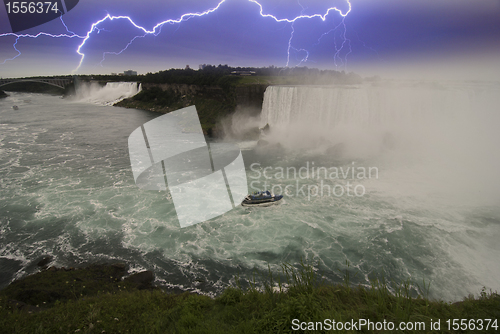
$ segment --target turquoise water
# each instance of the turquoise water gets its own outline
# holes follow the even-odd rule
[[[380,154],[358,158],[329,155],[312,150],[294,151],[259,149],[252,143],[240,143],[247,170],[249,188],[274,187],[275,192],[288,186],[283,204],[270,207],[246,209],[240,206],[221,216],[204,223],[181,229],[177,220],[174,206],[166,192],[144,191],[136,187],[130,167],[127,144],[128,135],[142,124],[159,115],[149,112],[73,102],[49,96],[15,93],[0,102],[0,286],[4,286],[13,280],[37,271],[36,263],[44,254],[53,256],[52,266],[71,266],[91,262],[125,261],[132,264],[131,271],[147,269],[155,271],[157,282],[178,289],[199,291],[212,295],[235,282],[235,276],[251,279],[253,270],[267,270],[268,264],[276,271],[283,262],[297,264],[302,259],[313,262],[322,261],[317,270],[329,281],[341,282],[348,262],[353,283],[367,284],[369,277],[384,276],[397,282],[410,278],[418,283],[431,281],[431,297],[457,300],[471,293],[478,293],[483,285],[498,290],[500,218],[497,193],[488,188],[485,201],[473,187],[469,192],[449,196],[451,181],[443,176],[438,184],[433,183],[441,172],[436,168],[429,174],[429,163],[418,164],[408,157],[402,164],[400,151],[385,150]],[[311,168],[313,161],[315,167],[343,169],[339,177],[283,177],[275,174],[282,168]],[[362,196],[335,195],[317,192],[321,187],[321,181],[331,189],[336,186],[337,194],[349,184],[364,190]],[[360,177],[345,172],[354,166],[358,169],[373,167],[377,169],[377,177]],[[483,171],[494,185],[498,178],[485,167]],[[14,111],[11,105],[18,105],[20,110]]]

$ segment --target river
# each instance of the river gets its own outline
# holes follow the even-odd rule
[[[416,101],[423,97],[440,101],[435,109],[462,110],[458,113],[417,117],[413,108],[405,109],[407,117],[389,126],[380,127],[388,114],[399,108],[385,108],[402,93],[391,87],[375,91],[369,87],[356,87],[352,90],[333,88],[326,92],[307,88],[297,94],[284,87],[275,87],[266,92],[262,121],[271,125],[272,132],[265,139],[271,144],[257,147],[255,142],[238,142],[242,150],[250,190],[269,188],[286,196],[283,204],[265,208],[246,209],[240,206],[210,221],[183,228],[179,226],[174,205],[166,192],[141,190],[134,184],[126,142],[133,130],[160,115],[150,112],[94,104],[104,95],[99,90],[87,92],[89,98],[75,101],[44,95],[14,93],[0,102],[0,287],[39,270],[35,264],[46,254],[52,257],[51,265],[68,267],[93,262],[126,262],[131,264],[130,271],[153,270],[156,276],[156,283],[180,290],[196,291],[214,296],[238,277],[251,280],[254,269],[278,271],[284,261],[296,265],[302,260],[319,264],[317,272],[328,281],[341,283],[347,269],[353,284],[369,284],[369,279],[376,277],[398,282],[410,279],[416,283],[430,282],[430,297],[457,301],[471,293],[478,294],[483,286],[499,290],[500,224],[498,160],[498,135],[494,127],[498,118],[489,105],[497,103],[498,85],[464,90],[427,88],[403,91]],[[326,107],[316,105],[312,123],[298,108],[333,95],[337,104],[336,121],[321,119]],[[290,107],[278,102],[284,94],[299,101]],[[382,107],[362,115],[363,107],[376,102]],[[471,104],[486,112],[470,111]]]

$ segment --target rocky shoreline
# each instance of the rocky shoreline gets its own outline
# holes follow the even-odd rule
[[[78,267],[62,267],[48,266],[52,259],[47,256],[38,262],[39,272],[10,283],[6,288],[0,291],[0,297],[6,298],[11,308],[26,311],[30,313],[42,311],[55,304],[106,293],[118,293],[124,291],[149,290],[157,290],[161,289],[153,284],[155,277],[153,272],[148,270],[127,275],[129,266],[121,262],[106,264],[89,264]]]

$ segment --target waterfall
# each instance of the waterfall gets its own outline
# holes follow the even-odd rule
[[[492,137],[486,138],[486,133],[497,137],[493,124],[498,124],[499,116],[496,109],[500,102],[499,85],[494,83],[470,83],[450,82],[444,83],[406,82],[392,83],[364,84],[353,86],[269,86],[265,92],[260,123],[261,128],[268,124],[272,130],[265,140],[269,142],[278,142],[288,148],[316,148],[321,145],[330,146],[340,143],[372,151],[393,140],[399,143],[411,141],[415,144],[425,143],[431,148],[440,142],[467,144],[471,142],[484,145],[478,138],[484,139],[489,145]]]
[[[133,96],[141,91],[141,85],[134,82],[108,82],[105,86],[101,86],[98,82],[91,82],[89,83],[80,83],[76,89],[76,100],[83,102],[88,102],[103,105],[112,105],[122,100]]]
[[[262,152],[277,147],[302,154],[339,159],[343,161],[369,161],[391,169],[394,173],[410,175],[432,179],[435,185],[440,184],[443,188],[454,189],[454,194],[471,192],[475,189],[484,193],[500,185],[500,179],[497,172],[500,168],[500,153],[498,149],[500,134],[497,128],[500,121],[498,110],[500,103],[500,85],[496,83],[484,83],[478,82],[414,83],[402,82],[389,84],[365,84],[354,86],[269,86],[265,92],[260,127],[269,124],[270,130],[262,142]],[[455,185],[463,186],[455,190]]]
[[[493,86],[493,90],[488,91],[488,87],[473,87],[457,84],[447,86],[440,84],[408,84],[378,85],[338,86],[269,86],[265,92],[261,120],[261,127],[268,124],[272,127],[281,127],[303,122],[322,128],[326,127],[330,129],[345,123],[369,126],[389,122],[427,121],[457,117],[467,117],[474,110],[475,106],[483,104],[483,98],[491,100],[498,93],[498,86]]]

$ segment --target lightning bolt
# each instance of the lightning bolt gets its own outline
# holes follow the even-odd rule
[[[287,67],[289,66],[290,56],[290,49],[292,49],[298,53],[302,51],[306,52],[306,56],[295,66],[299,66],[302,62],[307,62],[308,56],[309,58],[309,53],[307,50],[303,49],[297,49],[293,47],[292,46],[292,41],[295,30],[294,28],[294,24],[295,22],[294,21],[291,25],[291,29],[292,29],[288,43],[286,68]],[[305,9],[301,4],[300,1],[297,1],[299,5],[302,9],[301,11],[301,15],[302,15]]]
[[[60,38],[64,37],[69,38],[83,38],[83,37],[73,33],[71,34],[56,34],[56,35],[43,32],[41,32],[34,35],[28,34],[24,34],[6,33],[0,34],[0,37],[9,36],[15,36],[16,40],[13,45],[14,49],[19,53],[17,55],[9,59],[4,60],[1,64],[5,64],[8,61],[14,60],[15,59],[21,55],[21,53],[16,47],[17,44],[20,38],[37,38],[41,36],[45,36],[55,38]]]
[[[128,16],[113,16],[108,13],[106,16],[92,24],[89,31],[84,36],[78,35],[68,29],[61,16],[61,21],[68,34],[57,34],[57,35],[41,32],[36,35],[8,33],[0,34],[0,37],[9,36],[15,36],[16,40],[13,45],[14,49],[19,53],[15,57],[4,60],[2,64],[15,59],[21,55],[21,53],[16,46],[20,38],[37,38],[41,36],[46,36],[54,38],[78,38],[83,40],[76,51],[80,56],[80,62],[73,72],[78,71],[86,57],[82,50],[87,41],[91,38],[92,33],[96,31],[99,33],[102,29],[97,26],[106,21],[125,20],[143,33],[134,37],[126,45],[124,48],[117,52],[104,52],[100,65],[105,59],[106,55],[111,54],[118,55],[124,52],[136,39],[151,35],[157,36],[161,32],[161,28],[166,24],[179,24],[192,18],[204,16],[212,13],[218,10],[222,4],[228,0],[222,0],[214,7],[202,12],[188,13],[184,14],[177,19],[169,19],[156,24],[150,31],[137,24]],[[292,45],[294,30],[293,24],[298,20],[319,18],[324,22],[331,12],[337,12],[342,18],[341,24],[344,28],[342,36],[343,40],[340,47],[335,46],[336,52],[334,56],[335,65],[337,66],[336,61],[347,42],[349,46],[349,51],[344,58],[353,51],[350,48],[350,41],[346,37],[346,28],[344,19],[350,13],[352,8],[350,0],[345,0],[349,8],[344,12],[336,7],[329,7],[324,14],[303,15],[304,6],[300,15],[293,18],[279,18],[274,15],[265,13],[262,5],[256,0],[247,0],[259,7],[259,13],[261,17],[271,19],[277,22],[283,22],[290,23],[292,28],[291,34],[288,42],[286,67],[289,65],[290,57],[290,49],[299,52],[306,52],[306,56],[298,64],[308,61],[309,53],[306,49],[295,49]],[[329,33],[329,32],[322,35],[318,41],[319,42],[324,35]],[[330,31],[336,30],[338,26]],[[342,64],[346,64],[343,60]]]
[[[62,17],[63,12],[59,11],[61,15],[60,14],[60,19],[68,34],[51,34],[43,32],[38,33],[34,35],[30,34],[22,34],[8,33],[4,33],[0,34],[0,37],[11,36],[16,37],[13,47],[18,54],[13,57],[5,60],[0,64],[4,64],[8,61],[12,61],[21,55],[20,49],[19,51],[16,46],[20,38],[37,38],[41,36],[45,36],[53,38],[60,38],[64,37],[69,38],[79,38],[83,40],[84,36],[80,36],[69,30]]]
[[[307,54],[306,55],[296,66],[295,64],[296,67],[300,65],[301,63],[306,62],[307,62],[309,56],[309,52],[305,49],[299,49],[292,47],[292,43],[293,35],[295,30],[294,29],[293,22],[291,26],[292,29],[290,37],[288,42],[287,57],[286,67],[289,67],[290,57],[290,51],[292,48],[295,52],[299,53],[300,52],[304,52]]]
[[[333,32],[336,32],[339,27],[343,26],[342,37],[342,42],[339,48],[338,46],[335,37],[334,38],[335,53],[333,58],[335,67],[343,66],[346,67],[347,60],[347,56],[352,52],[351,43],[350,39],[346,38],[347,28],[345,22],[345,15],[339,24],[333,28],[326,32],[321,35],[318,40],[314,45],[318,45],[321,43],[321,39],[326,36]],[[347,42],[349,49],[343,60],[340,56],[340,54],[344,49],[344,47]],[[364,47],[366,47],[365,43],[360,40],[363,44]],[[336,62],[340,62],[340,66],[338,63]]]
[[[346,0],[348,5],[348,9],[345,13],[341,10],[336,7],[332,7],[328,8],[325,14],[303,15],[304,7],[299,3],[302,8],[301,15],[298,16],[292,19],[282,18],[284,19],[279,19],[275,16],[270,14],[264,14],[262,5],[255,0],[248,0],[253,3],[259,6],[260,10],[260,15],[263,17],[268,17],[273,19],[277,22],[286,22],[291,23],[292,30],[290,38],[288,44],[287,55],[287,59],[286,66],[289,67],[290,55],[290,48],[298,52],[302,51],[306,52],[306,56],[301,60],[297,66],[301,64],[302,62],[306,62],[309,56],[309,52],[304,49],[296,49],[291,46],[294,32],[293,24],[300,19],[305,19],[320,18],[324,22],[331,11],[335,11],[339,13],[342,18],[341,24],[343,24],[345,29],[345,18],[352,11],[352,6],[350,0]],[[336,53],[334,57],[335,66],[337,67],[336,59],[342,50],[343,49],[346,37],[346,31],[344,28],[344,40],[341,47],[339,48],[336,47]],[[350,52],[347,53],[346,58],[347,56]]]

